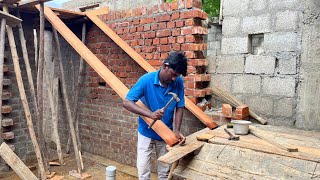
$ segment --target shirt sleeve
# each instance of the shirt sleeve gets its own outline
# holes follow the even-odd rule
[[[184,89],[183,80],[180,76],[177,80],[178,96],[180,100],[177,104],[177,106],[175,107],[180,108],[185,106],[184,91]]]
[[[127,99],[131,101],[136,102],[141,99],[144,95],[145,84],[144,77],[143,75],[137,82],[129,91],[126,96],[126,100]]]

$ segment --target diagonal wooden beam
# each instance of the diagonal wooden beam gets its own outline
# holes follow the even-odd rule
[[[49,8],[45,6],[44,9],[44,13],[47,19],[65,39],[79,54],[109,85],[122,99],[124,99],[129,90],[102,62],[89,50],[73,32],[69,29],[53,11]],[[169,129],[162,121],[158,121],[152,128],[168,145],[172,146],[178,143],[180,141],[176,137],[172,130]],[[147,124],[150,124],[153,120],[149,118],[144,118]],[[40,7],[41,6],[37,5],[36,7],[39,11]],[[140,101],[139,105],[142,106],[142,104]]]
[[[100,19],[99,19],[97,15],[93,12],[87,11],[86,16],[94,23],[108,36],[120,47],[134,60],[144,69],[148,72],[152,72],[157,70],[154,68],[144,59],[133,49],[123,40],[112,30]],[[208,128],[213,129],[219,126],[207,115],[197,106],[192,102],[189,98],[185,97],[186,108],[191,112],[202,122],[203,122]],[[155,122],[158,123],[159,121]]]

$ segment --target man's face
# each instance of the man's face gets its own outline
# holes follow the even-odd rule
[[[176,80],[176,78],[177,78],[181,75],[173,70],[173,69],[166,65],[164,69],[165,74],[164,72],[164,74],[163,81],[168,84]]]

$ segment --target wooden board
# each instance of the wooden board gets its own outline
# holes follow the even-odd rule
[[[201,150],[198,155],[182,160],[174,171],[174,175],[180,177],[188,179],[293,179],[309,179],[313,176],[314,177],[320,175],[320,168],[317,168],[317,163],[283,156],[266,154],[261,152],[257,152],[249,149],[246,149],[224,145],[218,145],[206,143]]]
[[[45,3],[43,2],[48,2],[52,0],[21,0],[18,5],[20,9],[21,8],[30,7],[34,7],[36,5],[41,3],[41,2]]]
[[[44,11],[46,17],[50,22],[57,30],[66,40],[84,59],[110,86],[122,99],[124,99],[129,90],[102,62],[84,45],[81,41],[55,14],[50,8],[46,7]],[[158,121],[152,128],[168,145],[172,146],[179,142],[175,135],[162,121]],[[150,124],[153,120],[148,118],[143,118],[148,123],[146,124]],[[35,6],[39,9],[40,7],[39,5]]]
[[[107,14],[109,12],[109,8],[107,7],[103,7],[101,8],[92,10],[85,12],[88,13],[94,14],[98,16],[99,15]]]
[[[2,143],[0,147],[0,155],[8,164],[18,175],[21,179],[33,180],[37,180],[38,179],[31,171],[19,158],[10,148],[6,143]]]
[[[87,17],[94,23],[108,36],[120,47],[134,60],[144,69],[148,72],[151,72],[156,71],[155,69],[133,49],[123,40],[114,32],[100,19],[93,13],[90,13],[90,11],[86,13]],[[202,122],[203,122],[208,128],[213,129],[219,126],[207,115],[197,106],[188,98],[186,96],[185,99],[186,108],[191,112]]]
[[[21,23],[22,21],[21,19],[9,14],[2,11],[0,11],[0,19],[5,18],[6,20],[6,24],[12,27],[14,27]]]

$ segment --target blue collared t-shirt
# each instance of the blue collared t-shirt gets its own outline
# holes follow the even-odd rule
[[[185,103],[184,98],[184,93],[183,80],[180,76],[172,83],[168,84],[167,88],[161,85],[159,79],[159,74],[160,70],[148,73],[142,76],[134,86],[130,90],[126,96],[126,99],[136,102],[140,100],[153,112],[164,107],[170,100],[172,97],[172,95],[167,93],[171,92],[176,93],[180,100],[179,102],[173,101],[167,108],[164,113],[162,120],[172,131],[173,121],[173,117],[175,108],[179,108],[184,107]],[[145,136],[155,140],[163,140],[152,128],[148,129],[148,125],[139,115],[138,122],[138,129],[139,133]]]

